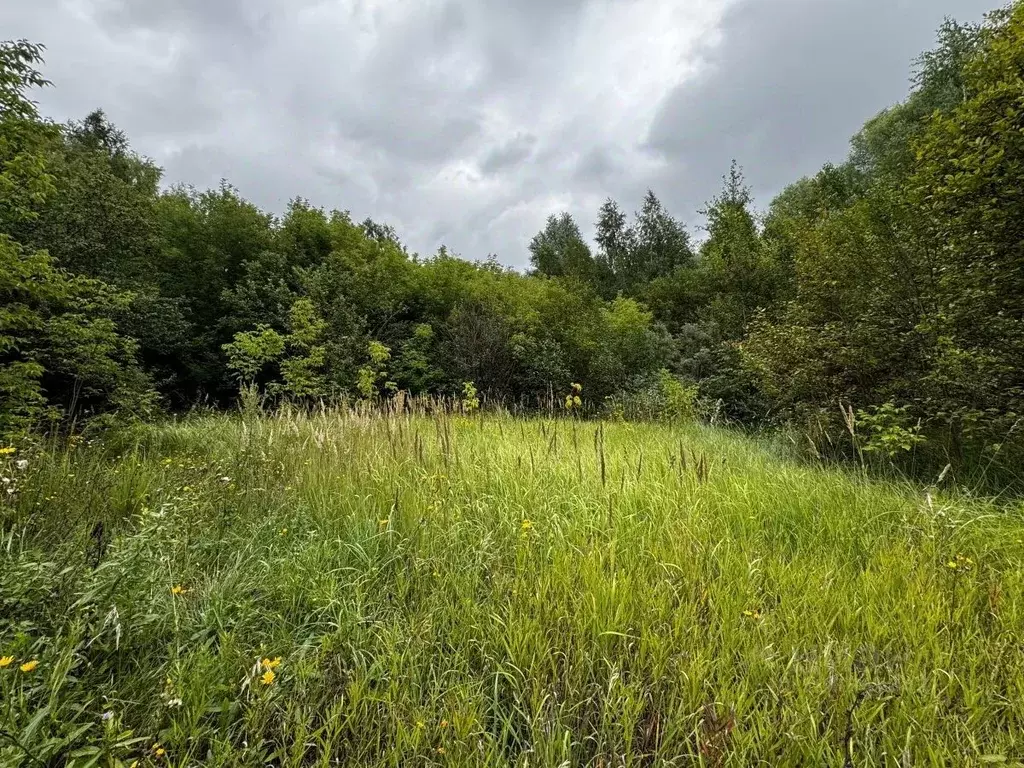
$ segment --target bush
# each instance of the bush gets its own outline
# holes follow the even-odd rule
[[[667,369],[662,369],[654,375],[635,381],[631,387],[608,397],[606,401],[606,413],[617,420],[635,420],[648,419],[666,421],[689,421],[695,419],[698,397],[698,387],[673,376]]]

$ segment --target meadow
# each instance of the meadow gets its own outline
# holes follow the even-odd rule
[[[198,416],[98,439],[14,444],[0,459],[0,766],[144,766],[887,766],[1019,764],[1024,756],[1024,508],[795,461],[780,444],[705,426],[340,410],[309,414]]]

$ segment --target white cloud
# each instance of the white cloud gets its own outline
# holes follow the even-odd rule
[[[909,61],[940,20],[932,0],[906,0],[897,12],[879,10],[888,0],[522,0],[179,0],[36,0],[0,6],[0,24],[12,37],[25,37],[48,44],[46,73],[57,85],[39,96],[44,112],[63,121],[102,106],[140,151],[166,167],[166,180],[210,187],[225,177],[259,205],[279,212],[293,196],[393,223],[416,252],[431,253],[443,242],[470,259],[496,252],[504,262],[523,267],[528,243],[548,214],[569,209],[587,231],[604,197],[616,197],[629,210],[652,184],[675,214],[687,218],[710,195],[732,152],[745,164],[756,187],[763,169],[767,192],[819,162],[882,103],[870,105],[871,93],[901,93]],[[816,61],[834,50],[856,52],[872,13],[903,25],[887,31],[890,47],[884,57]],[[860,101],[851,107],[847,93],[830,93],[819,76],[824,62],[830,77],[859,85]],[[934,0],[951,10],[974,7],[983,0]],[[791,140],[777,127],[802,122],[807,131]],[[810,8],[818,29],[793,23]],[[807,103],[819,104],[819,118],[806,114]],[[863,23],[851,32],[850,18]]]

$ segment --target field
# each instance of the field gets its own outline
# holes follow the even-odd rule
[[[277,766],[738,766],[1019,764],[1024,755],[1024,526],[1020,506],[973,501],[790,460],[776,444],[706,427],[438,415],[378,415],[343,411],[308,415],[194,417],[103,441],[21,445],[0,459],[7,490],[0,510],[0,765]]]

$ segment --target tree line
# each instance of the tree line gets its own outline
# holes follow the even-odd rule
[[[493,257],[473,264],[442,249],[427,259],[409,253],[392,227],[296,199],[280,217],[260,210],[226,183],[215,189],[161,188],[161,169],[139,154],[100,111],[65,126],[43,119],[29,96],[44,85],[41,47],[21,40],[0,46],[0,432],[9,433],[74,419],[134,416],[233,402],[240,389],[291,400],[386,397],[393,392],[456,394],[468,383],[485,396],[530,406],[577,391],[594,407],[627,409],[638,401],[660,410],[695,402],[733,422],[756,426],[793,426],[817,452],[846,449],[895,457],[920,454],[957,465],[970,461],[1012,467],[1024,452],[1019,423],[1024,397],[1024,4],[1018,1],[976,25],[945,22],[934,49],[918,57],[908,98],[872,118],[852,140],[849,157],[789,186],[760,212],[735,164],[703,211],[704,235],[695,239],[651,191],[631,217],[612,199],[597,210],[592,241],[568,213],[552,216],[529,244],[529,274],[502,267]]]

